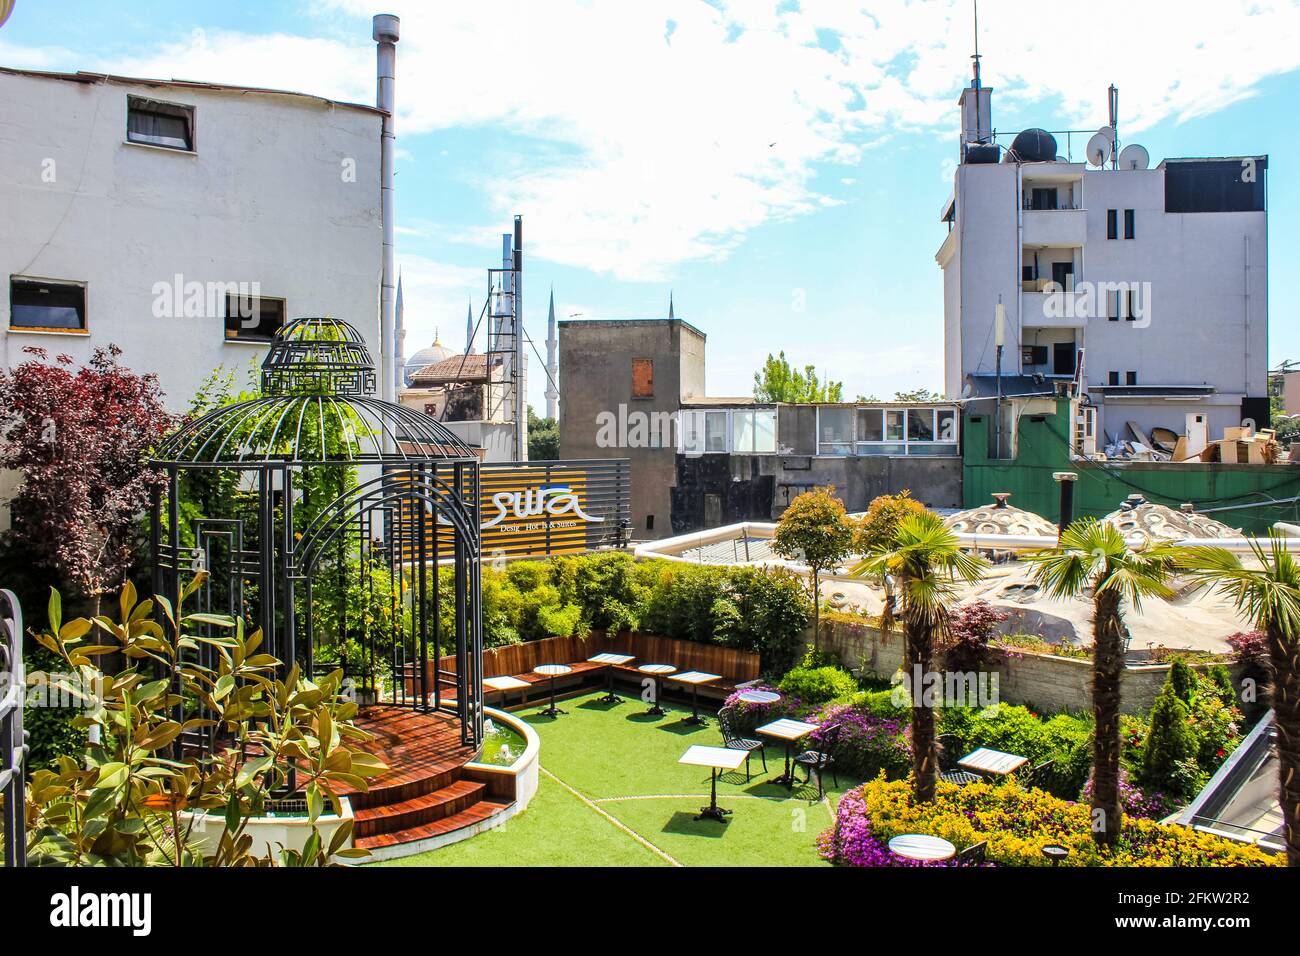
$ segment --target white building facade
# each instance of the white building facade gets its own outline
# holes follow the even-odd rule
[[[945,389],[949,399],[996,394],[997,305],[1004,305],[1003,394],[1051,393],[1057,380],[1071,381],[1078,372],[1084,395],[1098,408],[1100,433],[1125,438],[1128,421],[1146,430],[1162,425],[1182,434],[1189,414],[1203,415],[1212,439],[1225,427],[1267,416],[1267,267],[1266,156],[1166,160],[1153,169],[1140,162],[1098,168],[1053,156],[1039,161],[1011,155],[992,133],[990,89],[964,90],[962,159],[942,218],[949,230],[936,256],[944,277]]]
[[[24,346],[35,346],[85,362],[96,346],[121,346],[121,361],[136,371],[158,373],[170,410],[185,411],[197,389],[217,367],[242,368],[261,363],[268,340],[280,324],[301,316],[330,315],[349,321],[365,335],[377,366],[380,360],[378,305],[381,263],[380,140],[382,113],[372,107],[339,103],[305,95],[237,87],[92,75],[0,70],[0,203],[7,225],[0,233],[0,261],[9,290],[0,307],[0,347],[7,367],[25,360]]]

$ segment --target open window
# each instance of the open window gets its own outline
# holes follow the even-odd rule
[[[285,323],[285,299],[232,295],[228,295],[226,301],[225,336],[227,340],[259,343],[270,342],[276,333]]]

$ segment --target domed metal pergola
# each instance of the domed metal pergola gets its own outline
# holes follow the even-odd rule
[[[176,603],[188,578],[202,569],[209,575],[196,595],[199,611],[233,615],[264,631],[263,650],[316,675],[341,665],[318,660],[323,648],[360,650],[343,667],[362,703],[377,702],[457,713],[464,745],[479,746],[483,729],[478,456],[459,437],[428,415],[373,397],[377,374],[363,338],[351,324],[332,318],[299,318],[278,332],[261,367],[261,396],[222,406],[187,422],[163,440],[153,462],[167,474],[166,488],[154,496],[151,546],[155,591]],[[455,672],[440,669],[439,656],[454,651]]]

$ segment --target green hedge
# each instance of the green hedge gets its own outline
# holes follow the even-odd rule
[[[613,633],[635,630],[688,641],[719,644],[759,653],[765,674],[782,674],[795,663],[813,609],[800,579],[783,570],[685,565],[666,561],[638,562],[622,551],[512,563],[503,569],[483,568],[483,610],[485,646],[494,647],[554,636],[584,635],[595,628]],[[444,604],[444,633],[451,633],[452,609]],[[451,588],[450,571],[444,571],[443,588]]]

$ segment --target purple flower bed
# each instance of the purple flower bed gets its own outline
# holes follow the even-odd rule
[[[839,802],[835,824],[818,836],[818,851],[822,858],[838,864],[861,867],[946,867],[955,865],[954,861],[938,862],[925,862],[908,860],[891,853],[885,842],[872,835],[861,788],[857,788],[845,794]]]
[[[813,749],[825,749],[835,726],[840,728],[836,753],[839,769],[864,779],[872,779],[883,770],[888,779],[896,779],[907,774],[911,766],[910,726],[905,718],[885,718],[874,715],[863,707],[844,704],[826,704],[809,720],[820,727],[809,736]]]
[[[1127,771],[1121,769],[1119,781],[1119,794],[1123,812],[1130,817],[1158,820],[1163,818],[1177,808],[1177,803],[1160,791],[1145,792],[1138,786],[1130,782]],[[1093,780],[1090,774],[1081,796],[1081,803],[1091,803]]]

